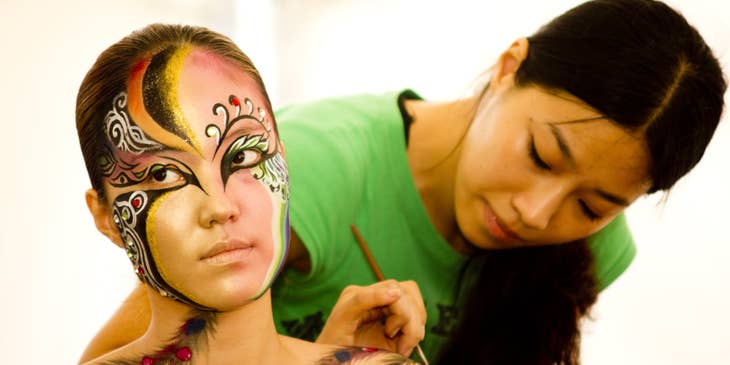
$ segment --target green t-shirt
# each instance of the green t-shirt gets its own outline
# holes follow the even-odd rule
[[[290,217],[292,226],[303,242],[311,257],[311,272],[304,274],[294,270],[285,270],[275,284],[273,290],[273,305],[275,321],[280,333],[311,340],[315,339],[342,289],[348,285],[368,285],[378,281],[358,245],[349,226],[356,225],[386,278],[416,281],[421,289],[427,309],[427,332],[422,346],[428,358],[433,358],[454,327],[458,311],[454,304],[461,269],[467,258],[455,251],[438,233],[429,218],[414,184],[407,161],[404,123],[398,101],[399,92],[380,95],[362,95],[328,99],[308,104],[286,107],[276,113],[278,127],[285,147],[291,185]],[[623,214],[589,240],[596,258],[597,277],[602,288],[606,287],[626,269],[635,254],[634,244]]]

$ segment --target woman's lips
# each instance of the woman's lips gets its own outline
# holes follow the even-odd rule
[[[496,239],[503,242],[510,243],[514,243],[522,241],[520,237],[515,233],[507,228],[499,219],[489,205],[490,204],[485,204],[485,225],[491,236]]]
[[[243,260],[250,254],[253,249],[253,245],[251,244],[236,240],[226,240],[215,244],[201,259],[204,262],[215,265],[224,265]]]

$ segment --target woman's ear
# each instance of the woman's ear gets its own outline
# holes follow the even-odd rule
[[[502,53],[494,67],[490,81],[490,89],[495,89],[506,83],[513,83],[515,74],[519,68],[521,64],[527,57],[529,48],[529,43],[527,39],[523,37],[516,40],[511,44],[509,48]]]
[[[112,218],[110,211],[106,204],[100,200],[97,191],[92,188],[86,191],[85,196],[87,206],[95,222],[97,229],[114,243],[121,248],[123,248],[123,244]]]

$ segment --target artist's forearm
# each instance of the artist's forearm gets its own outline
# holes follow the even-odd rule
[[[148,299],[142,285],[138,285],[131,293],[122,305],[93,338],[85,350],[79,362],[84,363],[127,344],[140,337],[146,332],[150,319],[150,311]]]

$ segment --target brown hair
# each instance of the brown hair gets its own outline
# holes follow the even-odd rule
[[[230,38],[203,27],[183,25],[151,24],[130,34],[112,45],[102,52],[84,78],[79,88],[76,105],[76,124],[80,145],[92,186],[103,200],[104,192],[98,159],[106,147],[103,121],[110,108],[113,98],[120,92],[125,90],[128,79],[134,67],[140,60],[151,57],[168,48],[188,45],[205,49],[217,55],[239,67],[256,83],[265,99],[267,109],[271,109],[269,98],[260,75],[251,60],[235,44]]]

